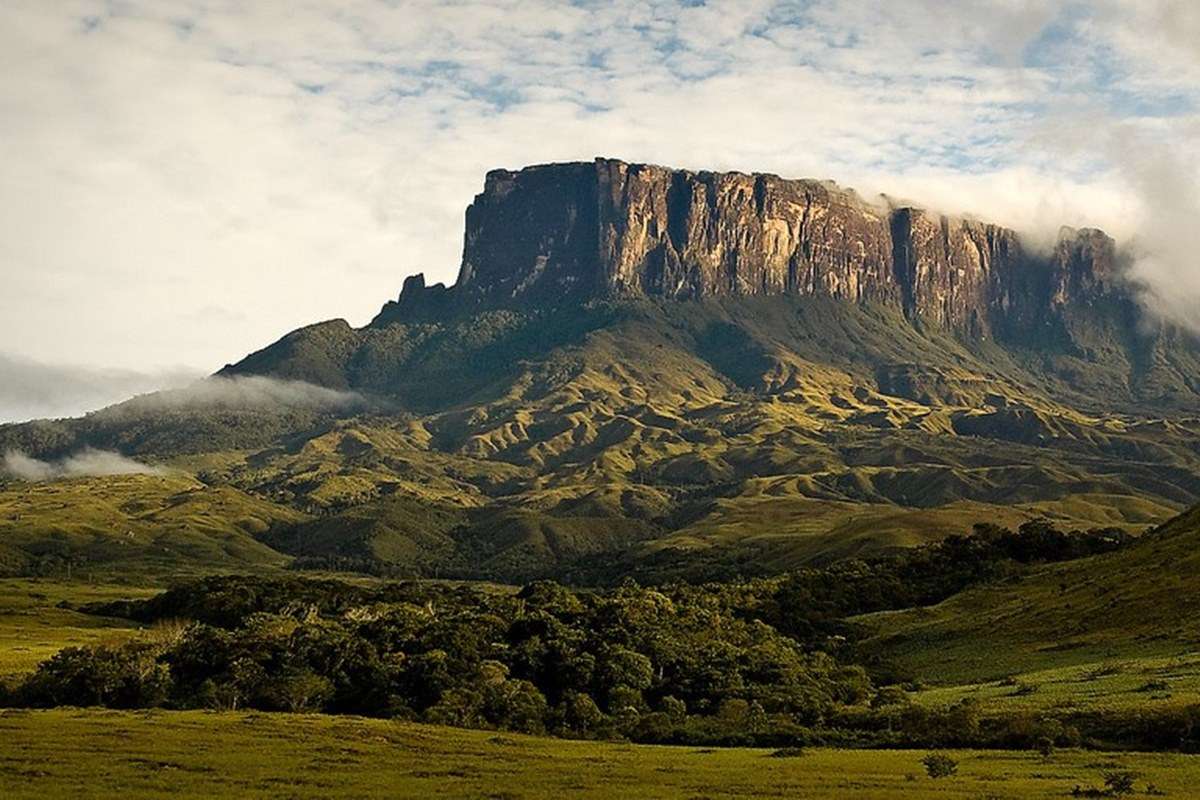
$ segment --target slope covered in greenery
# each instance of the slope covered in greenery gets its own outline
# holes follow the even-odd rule
[[[1191,673],[1190,660],[1200,647],[1200,509],[1192,509],[1120,552],[1042,567],[1017,579],[974,588],[933,607],[883,613],[860,619],[875,635],[861,646],[864,654],[894,663],[929,683],[982,683],[1021,673],[1074,668],[1098,678],[1137,670],[1121,663],[1156,658],[1160,669],[1156,679],[1169,677],[1171,661],[1181,673]],[[1150,674],[1143,683],[1153,683],[1157,676]],[[1157,691],[1167,691],[1170,684],[1162,684]]]
[[[547,574],[601,582],[620,577],[595,568],[601,561],[672,563],[671,574],[700,578],[756,574],[931,541],[985,519],[1011,525],[1042,515],[1078,529],[1119,525],[1138,532],[1200,499],[1200,421],[1177,410],[1189,391],[1187,341],[1166,331],[1121,343],[1106,312],[1072,321],[1044,346],[958,337],[887,307],[812,297],[765,297],[684,302],[598,302],[563,307],[487,309],[415,321],[388,315],[362,330],[333,322],[302,329],[225,371],[229,377],[313,382],[354,401],[333,406],[234,403],[195,405],[144,398],[84,418],[0,428],[0,447],[52,459],[86,446],[110,449],[193,476],[213,492],[237,492],[224,528],[237,530],[238,503],[257,503],[250,548],[226,556],[246,564],[298,557],[303,565],[402,574],[457,575],[522,580]],[[1,541],[12,563],[61,528],[60,547],[105,560],[107,549],[79,550],[78,527],[112,536],[116,521],[89,503],[37,503],[48,487],[12,485],[7,496],[24,532]],[[140,501],[166,514],[168,492],[150,492]]]
[[[868,611],[911,608],[1037,580],[1050,565],[1088,565],[1100,558],[1136,560],[1152,540],[1137,541],[1116,532],[1064,533],[1038,522],[1014,532],[983,526],[973,535],[870,560],[849,561],[755,581],[644,589],[630,583],[611,591],[573,591],[552,582],[535,582],[517,590],[474,584],[224,576],[181,583],[153,597],[68,606],[104,620],[129,620],[158,627],[131,640],[63,650],[0,692],[0,702],[18,706],[103,705],[116,708],[197,708],[325,711],[589,738],[628,738],[643,742],[794,746],[821,743],[902,746],[1126,746],[1194,749],[1200,710],[1193,685],[1172,674],[1174,698],[1164,703],[1161,687],[1111,685],[1125,700],[1107,704],[1082,689],[1053,703],[1026,702],[1027,691],[1010,692],[1017,702],[968,685],[910,695],[896,681],[895,663],[874,657],[847,616]],[[984,631],[970,643],[981,652],[1011,644]],[[1145,661],[1120,677],[1126,683],[1163,665]],[[1096,669],[1092,674],[1104,679],[1116,672]]]

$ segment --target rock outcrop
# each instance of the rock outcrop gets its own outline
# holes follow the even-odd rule
[[[593,163],[554,164],[488,172],[483,190],[467,210],[462,266],[455,287],[425,287],[423,280],[407,280],[399,302],[385,307],[384,318],[414,319],[443,313],[445,309],[627,296],[647,296],[677,299],[788,294],[827,296],[853,302],[883,303],[901,307],[906,315],[968,335],[986,337],[999,330],[1031,330],[1051,323],[1060,307],[1110,292],[1116,284],[1115,243],[1100,231],[1063,229],[1058,245],[1049,255],[1029,252],[1014,231],[996,225],[938,215],[917,208],[867,204],[852,191],[825,181],[783,179],[775,175],[686,171],[599,158]]]

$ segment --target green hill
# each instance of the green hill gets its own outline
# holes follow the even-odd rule
[[[1121,673],[1120,662],[1155,660],[1159,678],[1195,671],[1194,656],[1200,645],[1200,507],[1170,521],[1131,546],[1114,553],[1042,567],[1013,581],[987,585],[961,593],[934,607],[869,615],[858,620],[875,634],[862,645],[863,654],[901,666],[903,670],[934,684],[982,683],[1017,674],[1082,667],[1096,678]]]
[[[220,525],[244,538],[241,548],[196,556],[212,563],[280,563],[295,555],[314,563],[514,579],[543,574],[572,574],[577,562],[607,551],[631,557],[666,551],[711,576],[713,563],[738,562],[744,572],[764,573],[848,554],[862,554],[934,540],[984,519],[1013,524],[1044,514],[1066,527],[1122,526],[1138,532],[1200,499],[1200,422],[1185,416],[1098,412],[1012,354],[914,326],[892,310],[812,298],[761,298],[719,301],[601,303],[568,312],[490,311],[436,323],[391,322],[358,330],[327,325],[303,330],[227,372],[232,375],[258,370],[275,379],[305,379],[360,393],[356,407],[164,405],[142,400],[79,419],[0,428],[0,445],[50,459],[86,446],[112,449],[175,469],[237,499]],[[81,546],[76,527],[114,534],[122,523],[87,503],[25,506],[50,488],[11,484],[8,505],[26,524],[2,543],[26,551],[43,535],[95,562],[123,558],[120,552]],[[272,533],[240,527],[234,506],[253,502]],[[167,513],[166,494],[149,494],[143,503]]]

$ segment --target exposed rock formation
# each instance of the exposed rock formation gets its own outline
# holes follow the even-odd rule
[[[853,192],[828,182],[786,179],[762,174],[692,172],[599,158],[593,163],[554,164],[487,173],[484,190],[467,210],[463,261],[456,286],[425,288],[423,280],[407,280],[401,300],[385,309],[384,318],[420,318],[447,308],[505,305],[526,300],[542,304],[573,298],[643,295],[673,298],[786,294],[831,296],[853,302],[879,302],[900,306],[908,316],[982,338],[999,329],[1030,329],[1047,324],[1060,306],[1108,292],[1115,282],[1114,242],[1101,232],[1063,230],[1059,244],[1049,256],[1025,251],[1015,231],[977,221],[951,218],[908,207],[892,208],[867,204]]]

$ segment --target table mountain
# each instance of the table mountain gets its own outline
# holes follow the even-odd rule
[[[409,283],[406,301],[417,308],[446,301],[465,306],[502,305],[523,300],[540,304],[566,299],[645,296],[678,299],[780,295],[815,296],[894,305],[906,314],[979,337],[1000,330],[1014,334],[1054,323],[1063,306],[1099,301],[1115,289],[1120,275],[1113,241],[1098,230],[1063,230],[1057,247],[1048,254],[1028,253],[1015,232],[995,225],[937,215],[916,208],[872,205],[832,183],[759,174],[692,172],[598,158],[593,164],[551,164],[517,171],[497,170],[487,174],[484,189],[467,211],[464,255],[458,281],[449,294],[424,290],[420,282]]]

